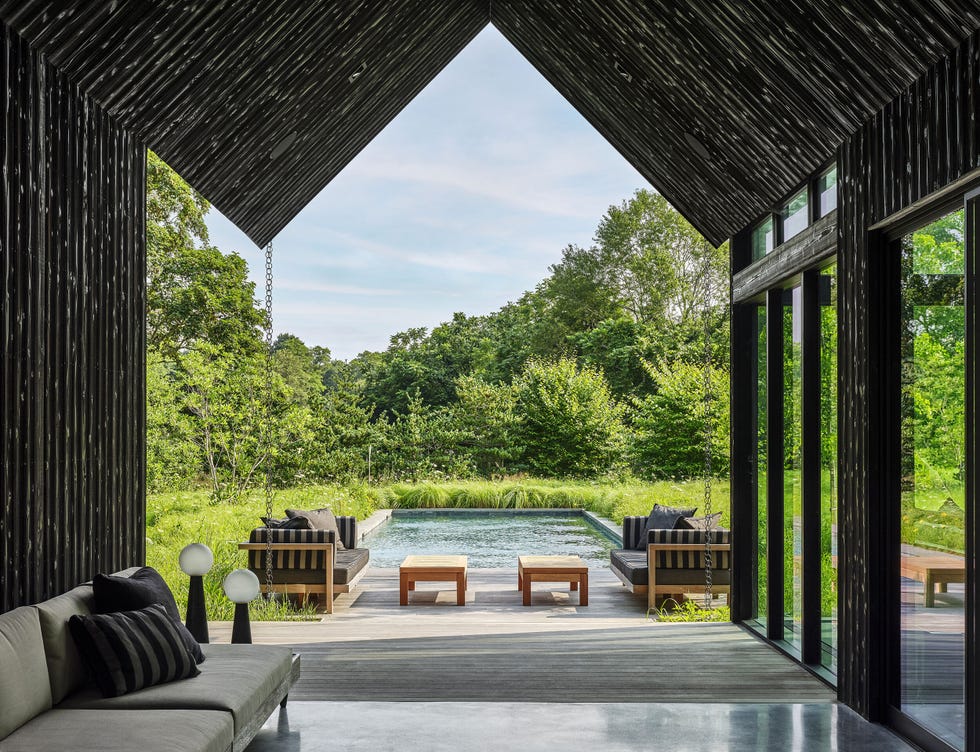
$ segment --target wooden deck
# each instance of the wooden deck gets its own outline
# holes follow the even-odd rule
[[[732,624],[661,624],[646,617],[646,599],[630,595],[609,570],[591,570],[589,607],[580,608],[566,585],[538,585],[532,593],[532,607],[522,607],[514,570],[470,570],[466,607],[456,607],[455,587],[448,583],[420,583],[409,607],[399,607],[398,569],[374,569],[362,581],[361,589],[337,598],[335,613],[315,622],[252,623],[254,642],[292,645],[303,657],[302,677],[290,695],[295,700],[617,702],[833,702],[834,693],[804,669]],[[212,641],[223,642],[230,640],[230,623],[211,623]]]

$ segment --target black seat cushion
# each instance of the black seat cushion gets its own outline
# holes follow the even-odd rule
[[[622,574],[624,578],[634,586],[649,586],[649,576],[646,551],[620,549],[610,551],[611,565]],[[703,586],[704,569],[671,569],[658,567],[657,576],[658,585],[668,585]],[[712,573],[712,582],[717,585],[730,585],[731,580],[730,571],[714,569]]]
[[[335,585],[347,585],[368,563],[370,554],[369,549],[344,549],[336,551],[335,560],[334,576],[333,580]],[[274,568],[273,573],[273,579],[276,584],[322,584],[324,580],[323,568],[310,569]],[[251,570],[264,582],[265,576],[265,570],[250,566]]]

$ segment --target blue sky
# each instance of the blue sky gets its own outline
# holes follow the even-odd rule
[[[491,27],[486,28],[275,240],[274,316],[276,333],[291,332],[308,344],[329,347],[334,357],[348,359],[363,351],[386,349],[390,335],[416,325],[431,328],[460,311],[471,315],[488,314],[543,280],[567,244],[588,245],[600,218],[611,204],[618,204],[647,182]],[[264,277],[262,251],[214,209],[207,218],[212,242],[226,252],[236,251],[246,259],[260,296]]]

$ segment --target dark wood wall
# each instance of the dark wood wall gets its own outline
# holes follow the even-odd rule
[[[843,143],[839,151],[838,267],[839,283],[839,357],[840,567],[839,580],[841,603],[839,628],[838,691],[841,700],[870,718],[881,720],[887,708],[887,669],[895,614],[889,612],[890,589],[898,584],[892,547],[897,537],[896,503],[898,484],[896,414],[896,353],[889,350],[897,339],[887,328],[895,323],[887,312],[898,310],[895,254],[888,252],[882,232],[871,228],[980,168],[977,116],[980,103],[980,36],[974,34],[947,58],[941,61]]]
[[[143,561],[145,493],[144,321],[145,255],[145,149],[5,26],[0,23],[0,82],[4,88],[0,157],[0,430],[3,446],[0,456],[0,572],[0,611],[51,596],[103,570],[116,570]]]

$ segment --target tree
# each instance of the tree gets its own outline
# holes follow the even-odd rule
[[[252,483],[255,476],[263,467],[275,467],[277,461],[285,460],[284,467],[290,467],[289,458],[294,457],[307,439],[308,425],[304,411],[292,403],[290,391],[278,374],[268,374],[262,357],[247,357],[240,353],[230,353],[203,341],[183,356],[181,373],[186,409],[194,418],[194,440],[201,452],[214,501],[237,501]]]
[[[146,419],[147,446],[146,451],[147,473],[147,487],[150,492],[185,489],[200,472],[201,456],[197,445],[193,439],[195,429],[192,417],[184,408],[184,396],[176,382],[173,365],[164,361],[156,351],[150,350],[147,355],[146,374],[147,406]]]
[[[709,368],[711,388],[710,414],[706,414],[704,377],[704,365],[676,359],[647,367],[655,386],[655,392],[634,401],[632,452],[635,472],[642,477],[657,479],[682,479],[700,476],[703,472],[704,463],[706,419],[711,421],[712,475],[721,475],[727,471],[729,452],[729,388],[727,371],[715,366]]]
[[[460,434],[461,449],[468,457],[469,463],[481,477],[490,477],[510,471],[522,452],[517,435],[516,392],[510,384],[491,384],[471,375],[459,377],[456,381],[457,402],[451,409],[453,422]]]
[[[147,154],[147,348],[158,351],[168,360],[176,360],[197,341],[206,341],[230,351],[257,352],[263,347],[258,332],[265,320],[264,312],[255,307],[255,286],[249,281],[246,261],[236,254],[224,254],[209,243],[205,217],[210,207],[206,201],[152,152]]]
[[[329,389],[313,398],[310,403],[311,418],[309,442],[302,449],[302,466],[307,477],[322,482],[349,481],[368,477],[368,453],[371,446],[377,451],[385,441],[386,420],[372,422],[373,407],[364,402],[362,385],[343,373]]]
[[[586,366],[580,369],[572,358],[561,358],[553,361],[530,360],[516,382],[517,408],[519,419],[518,435],[524,447],[524,459],[529,469],[546,476],[573,477],[595,477],[612,471],[621,459],[624,439],[623,409],[613,398],[600,370]]]

